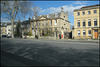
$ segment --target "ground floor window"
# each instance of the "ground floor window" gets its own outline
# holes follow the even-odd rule
[[[42,30],[42,36],[44,36],[44,30]]]
[[[91,36],[91,30],[88,30],[88,36]]]
[[[86,34],[86,31],[84,29],[83,31],[83,36],[87,35]]]
[[[80,35],[80,31],[79,29],[77,33],[78,35],[79,37]]]

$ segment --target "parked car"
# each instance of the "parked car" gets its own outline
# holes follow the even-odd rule
[[[6,38],[8,36],[6,35],[2,35],[2,38]]]
[[[11,38],[11,34],[9,34],[8,33],[7,38]]]

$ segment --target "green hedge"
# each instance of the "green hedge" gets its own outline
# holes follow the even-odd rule
[[[29,33],[26,35],[31,36],[32,36],[32,33]]]

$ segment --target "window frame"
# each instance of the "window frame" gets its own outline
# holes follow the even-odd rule
[[[94,26],[96,26],[99,25],[97,23],[97,19],[94,19]],[[96,21],[96,25],[95,25],[95,21]]]
[[[83,36],[87,36],[86,35],[86,30],[83,30]],[[84,34],[85,31],[85,35]]]
[[[83,25],[83,27],[85,27],[86,27],[86,22],[85,21],[84,19],[82,22],[83,23],[84,23],[85,23],[85,26],[84,26],[84,24]]]
[[[88,30],[88,37],[89,36],[91,36],[91,34],[89,34],[89,32],[92,30]]]
[[[78,30],[77,33],[78,36],[80,36],[80,30]]]
[[[85,15],[85,11],[84,12],[83,10],[82,15]]]
[[[91,14],[91,11],[88,11],[87,13],[88,15]],[[89,14],[89,12],[90,12],[90,13]]]
[[[80,27],[80,20],[77,20],[77,27]]]
[[[88,19],[88,27],[92,26],[91,25],[91,19]],[[90,22],[90,26],[89,24]]]
[[[57,20],[55,20],[55,25],[57,25]]]
[[[48,21],[46,21],[46,26],[48,26]]]
[[[77,12],[77,16],[81,15],[80,14],[80,12]]]
[[[50,20],[50,24],[52,27],[52,20]]]
[[[94,14],[97,14],[97,10],[94,10],[93,11]],[[96,13],[94,12],[96,11]]]
[[[42,26],[44,26],[44,21],[42,21]]]

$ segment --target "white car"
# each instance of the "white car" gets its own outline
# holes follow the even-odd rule
[[[8,33],[7,36],[7,38],[11,38],[11,34]]]

